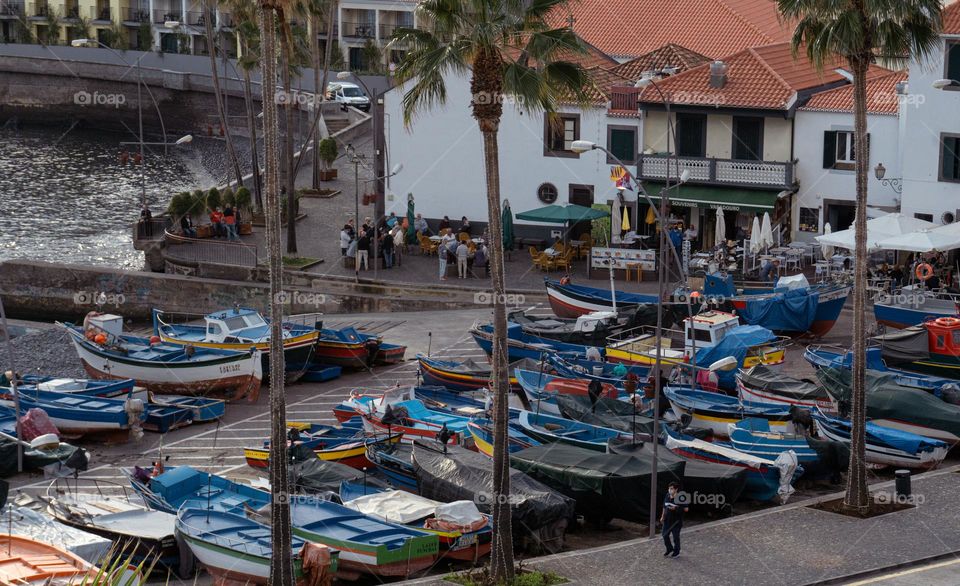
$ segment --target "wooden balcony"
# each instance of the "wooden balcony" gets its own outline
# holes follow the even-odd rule
[[[637,88],[628,86],[611,88],[609,96],[610,100],[609,112],[611,115],[626,116],[639,116],[638,101],[638,97],[644,88]]]
[[[787,190],[795,188],[794,163],[688,157],[678,157],[679,171],[677,170],[672,156],[661,154],[649,155],[641,154],[638,163],[638,178],[642,180],[663,181],[667,179],[668,161],[671,181],[677,181],[677,175],[687,169],[690,174],[689,183],[738,187],[749,187],[765,189]]]

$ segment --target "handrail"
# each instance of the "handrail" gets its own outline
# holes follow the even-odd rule
[[[168,246],[166,250],[167,256],[179,260],[239,266],[250,266],[255,267],[259,265],[258,247],[236,241],[226,241],[211,239],[202,239],[187,237],[164,230],[164,241],[180,246]],[[190,250],[192,254],[178,254],[186,250]],[[200,251],[213,252],[206,255],[200,253]]]

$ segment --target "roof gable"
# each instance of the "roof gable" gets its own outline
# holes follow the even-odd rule
[[[897,84],[908,80],[908,72],[881,70],[877,68],[876,75],[867,81],[867,114],[887,115],[897,115],[899,111],[899,99],[896,89]],[[801,110],[808,111],[847,113],[853,113],[853,85],[848,85],[814,95]]]
[[[665,67],[677,67],[681,72],[708,62],[709,58],[677,44],[669,43],[633,60],[623,63],[613,68],[614,72],[621,76],[634,81],[641,79],[645,72],[661,69]]]

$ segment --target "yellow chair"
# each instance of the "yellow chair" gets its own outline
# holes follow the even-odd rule
[[[557,269],[561,269],[570,270],[575,252],[574,248],[568,248],[565,253],[554,258],[554,264]]]
[[[470,235],[466,232],[460,232],[458,235],[458,240],[461,242],[466,243],[471,241],[471,239]]]
[[[421,253],[428,255],[435,254],[439,246],[439,243],[433,241],[428,237],[418,232],[418,238],[420,246]]]

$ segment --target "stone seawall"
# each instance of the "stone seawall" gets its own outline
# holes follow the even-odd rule
[[[103,311],[120,314],[131,320],[149,320],[152,307],[171,312],[206,313],[238,304],[264,311],[269,307],[268,286],[264,283],[200,278],[179,275],[126,271],[104,267],[57,264],[17,260],[0,263],[0,293],[8,316],[25,319],[56,319],[77,320],[90,311],[97,309],[96,300],[100,298]],[[476,290],[451,287],[393,285],[377,282],[355,282],[292,271],[283,278],[288,284],[284,293],[285,313],[351,313],[477,308]],[[527,295],[527,303],[547,302],[544,296]]]

